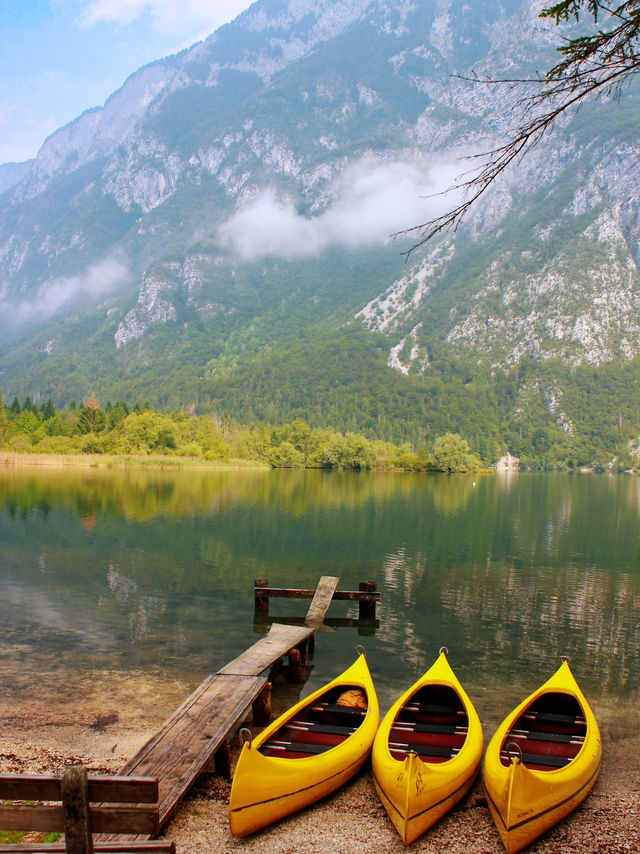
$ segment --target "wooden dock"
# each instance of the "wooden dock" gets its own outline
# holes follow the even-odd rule
[[[218,772],[229,777],[230,763],[229,735],[243,721],[252,706],[256,725],[266,725],[271,717],[270,696],[271,687],[265,672],[285,656],[289,657],[290,672],[298,679],[307,662],[315,631],[321,626],[332,599],[341,597],[336,590],[339,578],[323,575],[315,591],[300,591],[300,598],[311,596],[312,600],[303,626],[273,624],[267,634],[239,656],[203,682],[170,717],[160,729],[119,772],[119,776],[152,776],[158,778],[160,827],[168,820],[184,795],[207,764],[213,759]],[[122,837],[103,836],[99,839],[106,841]],[[342,598],[358,598],[355,591]]]

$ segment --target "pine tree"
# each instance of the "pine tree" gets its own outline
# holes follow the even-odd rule
[[[55,416],[56,414],[56,409],[50,397],[46,403],[41,406],[42,419],[45,421]]]
[[[93,393],[81,408],[78,423],[78,427],[82,433],[98,432],[104,429],[106,420],[105,412],[101,409],[98,401]]]
[[[0,444],[4,442],[8,436],[9,432],[9,425],[7,413],[6,409],[3,402],[1,389],[0,391]]]

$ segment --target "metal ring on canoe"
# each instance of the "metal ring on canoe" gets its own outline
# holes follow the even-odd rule
[[[439,650],[439,654],[445,653],[445,656],[448,656],[449,652],[448,648],[446,646],[442,646]]]
[[[239,730],[239,735],[241,746],[245,743],[248,743],[251,747],[252,739],[252,734],[249,728],[244,727]]]
[[[560,657],[562,662],[567,662],[565,663],[570,664],[570,658],[566,655],[561,655]]]
[[[364,646],[360,644],[356,645],[355,650],[358,655],[365,655],[366,651]]]
[[[518,743],[514,742],[509,742],[505,745],[505,749],[508,759],[510,760],[517,757],[521,763],[522,761],[522,752],[521,747]]]

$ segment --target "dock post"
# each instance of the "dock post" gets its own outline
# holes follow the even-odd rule
[[[365,620],[375,618],[376,610],[376,605],[375,601],[369,601],[359,600],[359,613],[358,617],[361,621],[363,619]],[[359,582],[359,590],[363,592],[376,592],[376,585],[375,581]]]
[[[264,578],[260,578],[254,580],[254,607],[255,611],[266,612],[268,613],[269,607],[269,598],[265,596],[260,592],[259,588],[268,587],[268,579]]]
[[[252,705],[254,725],[263,727],[268,725],[271,721],[272,714],[271,705],[271,693],[272,685],[269,681]]]
[[[297,648],[299,650],[301,658],[301,664],[304,668],[308,665],[309,659],[309,640],[307,639],[300,644]]]
[[[225,740],[220,746],[214,755],[214,765],[216,774],[228,780],[231,780],[231,752],[229,743]]]
[[[297,682],[303,681],[302,670],[302,663],[300,651],[297,647],[290,651],[288,656],[289,662],[289,674],[292,681]]]
[[[93,854],[94,850],[92,840],[88,794],[87,771],[83,765],[77,764],[66,767],[63,772],[61,780],[62,805],[63,809],[66,851],[70,854]]]

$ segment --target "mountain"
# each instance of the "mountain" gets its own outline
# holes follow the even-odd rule
[[[295,418],[422,444],[448,428],[461,431],[489,462],[506,449],[541,466],[560,460],[580,465],[623,453],[639,429],[640,393],[635,378],[640,347],[638,86],[630,86],[619,101],[602,99],[569,117],[479,203],[464,226],[405,256],[415,238],[390,239],[390,235],[438,214],[456,196],[438,197],[468,167],[462,157],[485,150],[507,134],[521,87],[469,83],[464,76],[529,77],[552,64],[558,33],[536,17],[542,2],[507,0],[260,0],[233,22],[184,52],[139,69],[101,108],[89,111],[48,138],[33,162],[0,166],[0,381],[6,401],[16,395],[61,403],[87,397],[150,401],[155,406],[230,413],[241,420],[283,421]]]

